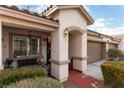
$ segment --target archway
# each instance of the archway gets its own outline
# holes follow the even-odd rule
[[[69,37],[68,48],[68,56],[70,60],[69,67],[69,71],[72,70],[82,71],[82,52],[83,52],[82,48],[83,44],[82,43],[82,39],[83,33],[84,33],[82,29],[78,27],[73,27],[75,26],[68,28]]]

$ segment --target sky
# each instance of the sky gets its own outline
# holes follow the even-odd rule
[[[94,24],[89,26],[88,25],[88,29],[90,29],[97,32],[107,35],[113,35],[120,34],[124,34],[124,5],[86,5],[88,6],[84,5],[85,9],[87,10],[94,20]],[[40,13],[48,6],[44,5],[33,5],[29,6],[25,5],[18,5],[19,8],[25,8],[31,10],[29,11],[34,11]]]
[[[107,5],[109,6],[105,5],[88,5],[90,6],[86,6],[86,7],[88,11],[91,15],[95,21],[93,25],[91,26],[89,26],[89,28],[98,32],[108,35],[124,34],[124,5],[120,6],[122,5],[118,6],[120,5]]]

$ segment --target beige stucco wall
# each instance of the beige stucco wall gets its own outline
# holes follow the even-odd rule
[[[0,19],[0,40],[1,38],[0,43],[0,69],[3,69],[4,67],[2,62],[3,58],[1,57],[3,57],[2,52],[3,52],[2,45],[2,31],[3,33],[2,28],[2,23]]]
[[[47,45],[46,41],[42,40],[42,54],[46,63],[47,60]],[[41,37],[44,39],[45,37],[46,36]]]
[[[81,44],[82,40],[81,37],[82,39],[82,35],[75,35],[71,36],[70,34],[69,39],[69,58],[74,57],[80,57],[82,52],[81,49],[82,51],[82,44],[81,46],[82,42]]]
[[[119,45],[119,49],[123,51],[124,53],[124,38],[120,41]]]
[[[52,33],[52,44],[51,59],[54,59],[59,61],[60,62],[65,61],[63,60],[68,60],[69,58],[68,45],[69,43],[68,36],[64,37],[64,35],[63,35],[66,28],[73,26],[76,26],[82,29],[83,30],[81,31],[86,30],[87,26],[87,20],[86,22],[85,17],[83,17],[77,9],[62,9],[64,10],[59,10],[59,12],[58,12],[54,15],[52,15],[53,18],[58,19],[59,19],[59,24],[60,24],[58,29],[57,31]],[[51,71],[52,75],[60,80],[60,79],[63,80],[67,79],[68,73],[69,75],[68,68],[68,64],[62,65],[56,65],[55,67],[55,63],[50,63],[52,64],[51,67]],[[78,54],[78,52],[76,56],[79,55],[82,57],[84,56],[86,57],[87,55],[86,50],[87,50],[86,46],[82,46],[82,53]],[[81,44],[86,45],[87,43],[87,34],[85,34],[87,33],[83,34],[81,38],[82,40],[81,39]],[[86,60],[85,63],[83,59],[83,61],[79,63],[82,63],[78,65],[80,65],[82,70],[86,69]]]
[[[88,42],[84,41],[83,42],[84,38],[88,38],[86,37],[83,38],[83,35],[81,34],[77,35],[70,35],[69,38],[69,58],[76,57],[82,58],[87,56],[87,50],[86,52],[87,43]],[[73,59],[73,69],[80,71],[81,71],[85,72],[87,65],[86,61],[84,59],[83,61],[78,59]],[[84,45],[85,43],[85,47]]]
[[[59,44],[55,46],[58,46],[56,50],[58,50],[59,54],[58,56],[60,57],[55,56],[58,58],[60,59],[58,60],[64,60],[68,59],[68,38],[65,38],[63,35],[63,31],[64,33],[65,28],[67,28],[71,26],[76,26],[82,28],[84,30],[86,30],[87,26],[87,23],[84,17],[80,14],[78,10],[74,9],[70,9],[66,10],[60,10],[59,14],[57,15],[59,16],[55,18],[57,19],[58,17],[59,21],[60,26],[58,30],[58,31],[53,34],[56,36],[53,36],[57,38],[54,42],[58,43]],[[59,51],[60,49],[60,53]]]
[[[9,34],[7,30],[6,32],[4,27],[3,30],[2,37],[3,39],[3,43],[2,48],[3,48],[2,52],[3,58],[2,56],[3,59],[2,60],[4,63],[7,57],[8,59],[9,55]]]
[[[3,39],[3,46],[2,44],[3,48],[2,53],[3,57],[3,61],[4,63],[7,57],[8,59],[9,55],[9,46],[10,48],[9,43],[9,35],[10,31],[12,33],[27,34],[29,33],[26,31],[30,31],[28,30],[22,29],[7,27],[3,27],[3,31],[2,35]],[[45,61],[46,59],[46,44],[43,40],[42,42],[42,47],[41,45],[42,49],[42,56],[43,54]],[[39,31],[38,34],[40,33]],[[37,32],[36,33],[37,35]]]

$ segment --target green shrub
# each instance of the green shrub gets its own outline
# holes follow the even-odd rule
[[[38,77],[34,79],[32,78],[25,79],[18,82],[12,83],[9,85],[4,87],[11,88],[60,88],[63,86],[59,83],[60,82],[52,78],[42,77]]]
[[[124,61],[115,61],[117,62],[113,61],[110,61],[103,63],[101,66],[103,76],[105,85],[109,85],[113,87],[124,87]]]
[[[116,49],[109,49],[107,53],[109,58],[109,60],[112,60],[110,61],[115,60],[117,60],[115,59],[120,60],[118,59],[116,58],[118,58],[122,56],[123,56],[123,54],[121,50],[114,48]]]
[[[38,76],[46,77],[44,76],[46,76],[46,72],[43,68],[39,67],[37,68],[25,67],[25,68],[11,69],[7,69],[0,71],[0,87],[4,87],[2,86],[7,85],[13,82],[15,82],[23,79],[30,78],[34,78]]]

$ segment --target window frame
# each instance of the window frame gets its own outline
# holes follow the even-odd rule
[[[14,56],[14,49],[13,44],[14,46],[13,41],[13,37],[16,36],[23,37],[27,37],[28,39],[28,35],[19,33],[9,33],[9,56],[13,58]],[[31,56],[38,56],[41,55],[42,51],[42,35],[40,36],[33,35],[32,37],[35,37],[39,39],[38,41],[38,45],[39,44],[37,49],[39,50],[37,55],[36,54],[34,55],[27,54],[25,57]],[[23,55],[19,57],[24,57]],[[29,53],[30,48],[28,51]]]

